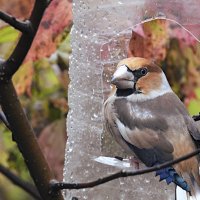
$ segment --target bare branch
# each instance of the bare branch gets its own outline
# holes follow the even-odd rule
[[[18,20],[14,17],[2,11],[0,11],[0,19],[7,23],[16,29],[22,32],[23,33],[27,33],[32,34],[33,32],[32,27],[30,21],[26,21],[22,22],[23,21]]]
[[[3,112],[4,112],[9,123],[13,134],[13,137],[17,144],[19,149],[22,154],[31,175],[41,196],[45,200],[63,200],[61,193],[56,193],[53,197],[49,192],[49,182],[53,179],[53,175],[49,167],[39,146],[33,130],[30,125],[26,116],[25,115],[20,103],[13,85],[11,81],[0,84],[0,100]]]
[[[52,182],[51,185],[52,192],[55,192],[59,190],[66,189],[78,189],[89,188],[97,186],[113,180],[116,179],[123,177],[134,176],[148,173],[162,169],[173,165],[190,158],[200,153],[200,149],[197,149],[197,150],[193,152],[174,160],[166,162],[160,165],[156,165],[156,166],[140,170],[134,171],[125,171],[123,170],[113,174],[99,179],[91,182],[85,183],[71,183],[59,182],[61,183]]]
[[[41,198],[36,188],[31,184],[24,181],[17,176],[9,170],[3,166],[1,164],[0,167],[0,172],[6,177],[14,184],[18,186],[29,194],[33,197],[38,200],[41,200]]]
[[[16,47],[13,52],[7,60],[0,64],[0,82],[4,82],[11,79],[13,75],[19,68],[26,56],[30,48],[37,31],[42,18],[45,11],[48,5],[48,1],[46,0],[36,0],[30,18],[28,22],[29,25],[28,26],[30,30],[29,34],[23,32],[21,37],[20,38]],[[28,23],[27,22],[23,22],[26,23]]]
[[[37,31],[43,15],[48,5],[48,0],[36,0],[29,20],[32,26],[32,33],[30,34],[23,32],[20,38],[16,47],[8,59],[5,61],[0,60],[0,103],[3,111],[8,121],[13,134],[13,137],[16,142],[21,153],[25,161],[29,171],[38,190],[43,200],[63,200],[61,192],[54,193],[54,195],[49,194],[49,183],[54,177],[42,152],[39,146],[36,138],[32,128],[23,110],[18,98],[15,90],[12,83],[11,79],[13,75],[19,68],[27,54],[30,48]],[[10,20],[10,18],[6,15],[2,15],[5,17]]]

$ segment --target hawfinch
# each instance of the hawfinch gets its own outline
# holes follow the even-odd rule
[[[122,60],[118,65],[116,70],[113,75],[111,82],[114,86],[111,96],[104,102],[104,109],[105,123],[107,128],[119,145],[127,151],[133,154],[148,167],[150,167],[175,159],[192,152],[196,149],[200,139],[200,133],[194,121],[189,115],[184,105],[172,90],[161,68],[149,60],[137,57]],[[160,180],[165,180],[168,184],[172,182],[179,186],[183,189],[188,192],[188,195],[197,196],[197,193],[200,192],[200,182],[198,157],[196,156],[170,167],[157,171],[156,174],[160,176]]]

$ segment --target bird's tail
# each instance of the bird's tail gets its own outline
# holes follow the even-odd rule
[[[176,200],[184,200],[182,199],[191,200],[200,200],[200,178],[199,173],[195,178],[193,175],[185,176],[184,178],[187,182],[189,186],[190,190],[190,192],[185,192],[185,198],[183,198],[184,194],[184,192],[180,190],[182,189],[178,187],[177,186],[176,193],[176,198],[177,196]]]
[[[187,199],[190,200],[200,200],[200,181],[198,184],[194,179],[193,177],[191,187],[191,196]],[[200,180],[200,179],[198,176],[199,180]]]
[[[188,192],[190,192],[190,188],[188,183],[176,172],[174,168],[170,167],[166,167],[168,168],[161,169],[156,171],[156,176],[160,176],[160,181],[165,180],[166,180],[167,184],[169,184],[173,182],[176,183],[174,184],[180,187],[184,190]]]

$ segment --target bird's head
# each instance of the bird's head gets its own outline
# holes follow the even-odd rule
[[[120,61],[115,72],[114,73],[112,78],[111,83],[115,85],[117,89],[123,93],[122,91],[130,91],[127,93],[134,94],[141,94],[148,95],[155,91],[163,93],[161,92],[169,90],[171,91],[171,88],[161,68],[148,59],[137,57],[131,57]]]

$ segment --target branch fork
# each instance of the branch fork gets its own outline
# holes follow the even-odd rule
[[[51,1],[47,0],[35,0],[34,8],[29,19],[25,21],[21,21],[10,15],[1,11],[0,12],[0,19],[7,23],[22,33],[16,47],[10,56],[7,60],[0,60],[0,102],[2,110],[6,116],[7,122],[2,117],[1,119],[7,126],[12,132],[13,136],[17,144],[19,149],[23,156],[29,171],[37,188],[42,200],[64,200],[60,191],[58,191],[55,196],[49,192],[50,180],[52,180],[54,177],[42,152],[40,148],[32,128],[24,112],[20,103],[14,87],[12,81],[11,82],[12,77],[19,68],[24,60],[31,46],[45,11]]]

